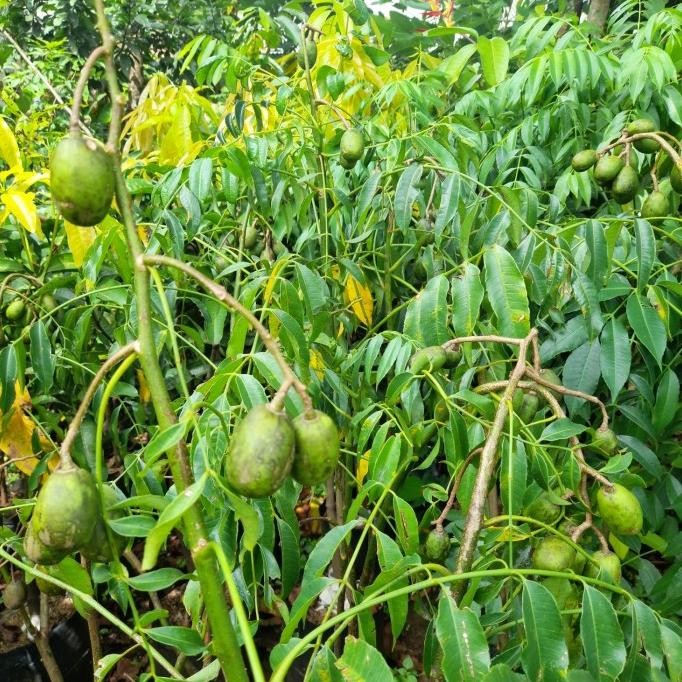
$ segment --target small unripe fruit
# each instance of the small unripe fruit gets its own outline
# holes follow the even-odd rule
[[[306,55],[307,57],[308,67],[312,68],[316,62],[317,56],[317,46],[314,40],[309,39],[305,39],[303,43],[296,52],[296,57],[298,65],[302,68],[305,68],[306,64]]]
[[[591,149],[584,150],[574,155],[571,162],[572,167],[575,171],[582,172],[587,170],[595,165],[598,159],[596,152]]]
[[[675,165],[672,170],[670,176],[670,183],[673,190],[678,193],[682,195],[682,170],[679,166]]]
[[[625,165],[623,161],[620,157],[613,155],[607,155],[600,158],[595,165],[594,174],[594,178],[596,182],[602,185],[606,185],[612,182]]]
[[[6,586],[3,592],[3,601],[7,609],[13,610],[21,607],[26,602],[26,587],[23,580],[15,580]]]
[[[631,135],[643,133],[651,133],[656,131],[655,123],[651,119],[641,118],[633,121],[626,127],[626,132]],[[648,138],[643,138],[634,141],[634,147],[639,151],[643,153],[655,153],[661,147],[656,140]]]
[[[341,157],[351,161],[357,161],[361,159],[364,152],[364,138],[362,132],[357,129],[348,129],[343,134],[340,141],[340,149]]]
[[[600,428],[595,430],[590,444],[589,445],[590,448],[610,456],[614,454],[618,448],[618,441],[615,433],[609,428]]]
[[[303,485],[311,486],[326,481],[332,473],[338,462],[340,451],[339,436],[337,427],[331,417],[315,409],[312,418],[303,413],[294,419],[292,424],[295,434],[295,444],[294,457],[291,474],[294,479]]]
[[[549,525],[553,524],[561,515],[561,511],[560,507],[552,502],[548,493],[544,491],[526,507],[525,515],[533,518],[539,521]]]
[[[418,374],[425,370],[434,371],[443,368],[447,360],[447,352],[440,346],[429,346],[418,351],[412,356],[410,364],[410,371],[414,374]]]
[[[26,306],[25,302],[21,299],[16,299],[7,306],[5,310],[5,315],[8,320],[12,321],[16,321],[20,319],[24,314],[26,310]]]
[[[615,553],[598,550],[592,554],[592,558],[597,563],[590,562],[586,571],[586,575],[593,578],[598,578],[601,570],[603,575],[607,576],[613,583],[618,584],[621,578],[621,562],[619,558]]]
[[[669,214],[669,206],[667,197],[661,191],[653,190],[642,204],[641,211],[641,217],[647,219],[653,219],[665,217]]]
[[[575,558],[575,550],[563,540],[554,536],[550,536],[543,539],[534,551],[532,559],[533,567],[537,569],[561,572],[566,571],[570,569]]]
[[[438,562],[444,561],[447,557],[450,547],[450,539],[447,533],[441,528],[436,528],[430,531],[425,542],[424,551],[428,560]]]
[[[614,180],[611,187],[615,201],[621,204],[626,204],[633,200],[636,195],[639,188],[639,177],[635,169],[628,165],[622,168]]]

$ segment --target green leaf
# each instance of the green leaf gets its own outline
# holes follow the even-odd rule
[[[365,682],[369,680],[373,682],[393,682],[393,676],[389,667],[382,655],[374,648],[362,640],[347,636],[343,654],[334,664],[339,671],[343,680],[347,682]]]
[[[483,74],[488,85],[495,86],[506,78],[509,63],[510,53],[509,47],[504,38],[497,36],[491,39],[481,36],[478,40],[478,48]]]
[[[459,609],[453,599],[448,594],[443,593],[440,599],[436,621],[436,629],[437,637],[443,651],[442,671],[447,682],[475,682],[490,669],[490,656],[485,633],[477,616],[469,609]]]
[[[500,491],[504,509],[507,514],[520,514],[523,508],[524,498],[527,487],[527,477],[528,459],[523,444],[518,440],[511,441],[507,438],[504,443],[500,476]]]
[[[458,174],[452,172],[442,184],[441,193],[441,200],[437,214],[434,229],[437,235],[440,235],[443,231],[451,222],[457,213],[460,185],[460,178]]]
[[[164,453],[174,447],[186,434],[189,423],[189,421],[180,421],[156,433],[146,446],[143,455],[145,463],[150,466]]]
[[[132,515],[117,519],[109,519],[108,524],[114,532],[124,537],[145,537],[155,525],[155,520],[150,516]]]
[[[526,336],[530,329],[530,313],[525,283],[516,263],[511,255],[502,247],[495,244],[484,253],[484,260],[486,293],[499,324],[499,333],[504,336],[520,338]]]
[[[584,432],[588,427],[572,422],[569,418],[563,418],[555,421],[545,427],[538,440],[551,441],[557,441],[566,439]]]
[[[551,682],[564,679],[569,662],[569,655],[563,632],[563,628],[560,613],[552,593],[542,584],[526,579],[523,584],[522,609],[526,640],[522,655],[523,666],[530,679],[540,682]]]
[[[498,664],[493,666],[487,674],[483,677],[481,682],[527,682],[528,678],[522,674],[514,673],[510,667],[506,664]]]
[[[600,336],[601,345],[600,364],[600,370],[605,382],[611,391],[611,396],[614,401],[626,382],[630,372],[631,358],[630,344],[627,331],[619,318],[611,317],[605,324]]]
[[[464,270],[463,276],[452,280],[452,316],[454,329],[458,336],[466,336],[471,335],[480,316],[480,308],[484,295],[480,277],[480,270],[471,263],[467,262],[463,264]]]
[[[394,203],[395,221],[396,226],[400,229],[404,229],[408,227],[412,219],[412,206],[417,194],[415,187],[421,176],[423,170],[421,165],[417,164],[411,164],[404,170],[399,179],[396,187]]]
[[[598,384],[600,373],[600,360],[601,350],[599,341],[595,339],[584,344],[572,352],[566,360],[562,376],[562,382],[565,387],[592,395]],[[570,413],[574,414],[585,401],[579,398],[566,396],[565,401]]]
[[[659,367],[666,347],[666,334],[664,325],[655,310],[642,295],[635,291],[627,300],[626,311],[628,320],[633,329],[635,335],[645,348],[651,353]]]
[[[30,350],[32,367],[41,386],[41,390],[47,393],[53,384],[53,377],[55,368],[55,364],[50,341],[47,334],[45,326],[42,321],[38,321],[30,328]]]
[[[637,271],[637,288],[639,292],[642,292],[647,284],[651,275],[656,253],[656,242],[653,229],[651,225],[647,220],[636,218],[634,219]]]
[[[678,377],[669,367],[663,374],[657,390],[656,399],[652,419],[654,427],[659,434],[671,423],[680,405],[680,386]]]
[[[201,478],[177,495],[162,512],[154,528],[149,532],[145,545],[142,564],[142,571],[150,570],[155,564],[162,545],[173,527],[178,523],[180,519],[200,498],[209,475],[205,472]]]
[[[450,338],[447,328],[447,316],[448,310],[447,303],[448,281],[444,275],[440,275],[429,280],[425,289],[418,294],[407,306],[403,330],[406,335],[424,346],[440,345]]]
[[[141,574],[128,579],[128,582],[133,589],[148,592],[157,591],[165,589],[184,577],[184,575],[180,570],[173,568],[162,568],[150,572]]]
[[[410,504],[396,494],[393,498],[394,513],[398,539],[405,554],[412,554],[418,552],[419,538],[419,531],[417,518],[413,508]]]
[[[682,679],[682,638],[672,629],[662,623],[660,627],[661,631],[661,639],[665,656],[670,679],[673,680],[678,680]]]
[[[398,546],[392,538],[376,529],[375,534],[377,541],[377,552],[380,566],[383,571],[387,571],[402,561],[403,557]],[[389,615],[391,623],[391,630],[394,642],[396,642],[402,631],[405,625],[408,614],[409,602],[408,595],[404,594],[392,598],[388,600]],[[406,577],[402,577],[394,583],[395,588],[405,587],[408,583]]]
[[[209,196],[212,186],[212,181],[213,163],[211,158],[206,157],[197,159],[193,161],[190,167],[188,184],[190,189],[201,203]]]
[[[340,544],[357,524],[355,519],[340,526],[335,527],[324,535],[315,545],[309,556],[304,570],[303,579],[303,583],[312,578],[321,576],[325,569],[331,561],[334,554]]]
[[[298,539],[289,525],[281,519],[277,517],[277,523],[280,540],[281,550],[281,579],[282,583],[281,592],[281,598],[286,599],[297,584],[300,572],[300,548]]]
[[[189,628],[178,626],[160,626],[162,627],[152,628],[145,630],[145,634],[155,641],[172,647],[184,654],[188,656],[194,656],[200,654],[205,650],[205,646],[201,636],[197,631]]]
[[[586,584],[584,588],[580,624],[580,631],[587,668],[596,680],[615,680],[623,669],[626,661],[626,653],[623,634],[613,607],[610,602],[601,592]]]

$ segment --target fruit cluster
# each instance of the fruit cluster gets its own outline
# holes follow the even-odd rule
[[[317,410],[301,414],[291,422],[284,412],[278,411],[270,405],[257,405],[249,411],[245,417],[235,428],[226,459],[226,478],[233,491],[248,497],[261,498],[275,494],[289,474],[302,485],[310,486],[326,481],[338,463],[340,449],[338,430],[332,419],[327,415]]]
[[[644,154],[653,154],[661,151],[661,145],[659,141],[665,133],[657,132],[654,122],[645,118],[639,118],[628,124],[618,139],[611,142],[601,151],[590,149],[583,150],[573,156],[571,164],[573,169],[578,172],[584,172],[593,167],[593,177],[597,183],[610,191],[615,201],[621,204],[632,202],[640,188],[640,180],[635,159],[631,152],[632,147]],[[653,219],[665,217],[669,214],[669,200],[659,188],[655,169],[660,165],[657,159],[652,169],[653,187],[641,205],[640,210],[642,218]],[[682,193],[682,168],[673,160],[673,165],[670,175],[670,185],[675,192]]]
[[[61,464],[49,476],[40,491],[24,539],[24,550],[28,559],[44,567],[59,563],[64,557],[78,551],[89,560],[104,562],[113,559],[108,541],[101,501],[94,479],[89,472],[72,464]],[[118,500],[112,487],[103,486],[103,496],[108,512]],[[123,538],[115,537],[117,545]]]

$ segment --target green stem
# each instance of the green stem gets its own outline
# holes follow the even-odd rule
[[[128,246],[134,269],[134,286],[138,318],[138,339],[140,346],[140,362],[148,383],[157,420],[161,430],[168,428],[177,421],[165,383],[153,339],[149,275],[143,260],[143,249],[138,235],[130,197],[121,168],[119,146],[122,98],[113,61],[114,42],[105,13],[103,0],[95,0],[99,29],[106,52],[105,61],[106,76],[112,105],[112,115],[109,136],[110,151],[114,161],[116,200],[125,227]],[[222,583],[213,554],[205,551],[208,541],[202,514],[198,505],[192,505],[182,517],[186,542],[193,556],[213,637],[213,647],[225,677],[234,682],[248,682],[248,676],[226,602]],[[182,441],[178,446],[167,451],[167,458],[178,495],[191,484],[192,476],[185,445]]]

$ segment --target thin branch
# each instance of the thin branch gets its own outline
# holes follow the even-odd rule
[[[454,505],[458,491],[466,471],[469,466],[475,457],[481,454],[483,448],[478,448],[469,453],[458,472],[454,482],[447,502],[438,518],[431,523],[435,526],[437,530],[442,530],[442,525],[451,509]]]
[[[99,46],[92,51],[82,68],[74,93],[73,101],[70,116],[70,132],[77,132],[79,128],[80,118],[80,112],[83,93],[90,75],[90,73],[95,64],[105,53],[105,47]]]

